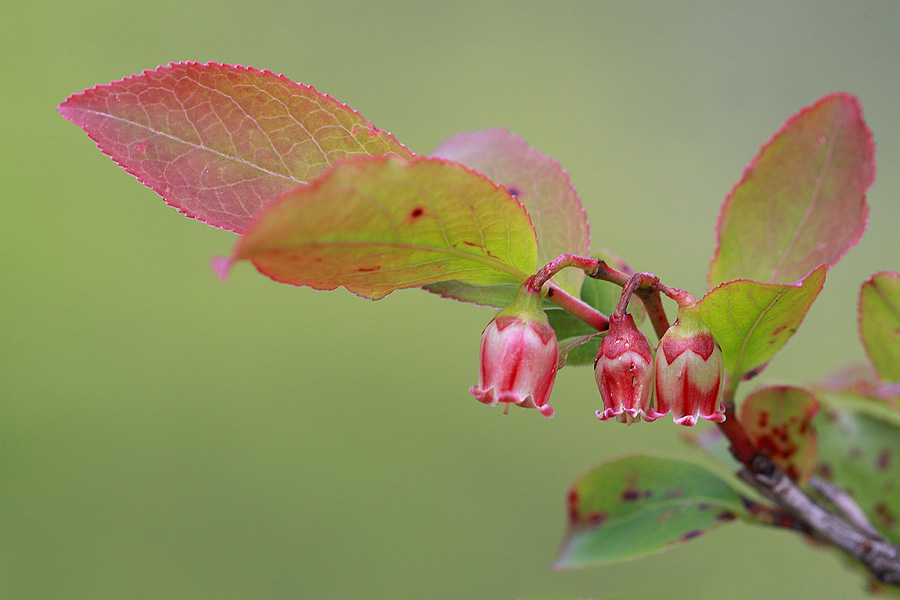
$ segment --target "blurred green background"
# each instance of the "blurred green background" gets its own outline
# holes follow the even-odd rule
[[[372,303],[342,291],[326,293],[275,284],[244,265],[223,285],[209,269],[210,257],[228,252],[236,237],[183,218],[98,152],[82,131],[62,119],[54,109],[69,94],[175,60],[218,61],[264,67],[332,94],[422,154],[455,132],[502,125],[562,162],[580,193],[593,226],[593,240],[678,287],[702,294],[718,207],[748,161],[789,115],[828,92],[845,89],[859,96],[877,144],[878,172],[867,235],[830,274],[823,293],[796,336],[758,382],[805,381],[862,356],[853,315],[859,283],[875,270],[900,269],[900,70],[900,3],[896,2],[409,2],[120,2],[88,0],[78,3],[22,3],[6,9],[0,27],[2,124],[2,343],[0,347],[0,594],[3,598],[376,599],[653,598],[862,598],[861,580],[832,556],[783,533],[735,524],[705,535],[684,547],[631,563],[571,572],[549,570],[565,526],[564,493],[574,477],[601,459],[638,449],[693,457],[673,424],[618,426],[592,418],[601,404],[589,369],[564,369],[552,396],[558,417],[548,421],[532,411],[487,409],[466,393],[477,377],[478,336],[493,312],[411,290]]]

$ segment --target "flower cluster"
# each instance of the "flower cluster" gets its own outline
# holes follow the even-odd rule
[[[661,338],[655,354],[647,339],[636,326],[632,315],[614,313],[610,318],[608,331],[602,342],[594,363],[595,376],[604,407],[595,414],[601,420],[615,419],[622,422],[652,421],[671,413],[675,422],[681,425],[694,426],[700,418],[720,422],[725,420],[722,404],[723,364],[721,350],[700,317],[698,304],[680,307],[677,320]],[[498,314],[483,331],[481,345],[480,377],[478,385],[470,387],[470,392],[481,402],[490,406],[504,404],[536,409],[546,417],[553,417],[554,411],[548,402],[558,368],[559,350],[556,335],[542,309],[540,293],[523,284],[512,304]]]
[[[602,343],[595,362],[595,374],[605,409],[597,412],[598,418],[605,420],[614,417],[627,423],[642,418],[647,421],[653,421],[672,412],[675,423],[693,427],[699,418],[720,422],[725,420],[722,404],[723,363],[721,351],[708,329],[702,322],[697,305],[680,307],[677,319],[660,340],[654,360],[647,340],[635,325],[630,315],[611,317],[609,330]]]

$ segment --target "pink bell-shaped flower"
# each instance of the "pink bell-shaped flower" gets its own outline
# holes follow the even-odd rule
[[[523,284],[512,304],[499,313],[488,325],[482,334],[479,385],[470,387],[470,392],[481,402],[493,407],[500,403],[513,404],[528,408],[535,408],[546,417],[553,417],[553,408],[547,403],[554,383],[558,366],[558,341],[555,333],[542,309],[540,293],[531,291]]]
[[[601,344],[594,365],[595,376],[605,409],[596,411],[596,416],[603,421],[616,417],[619,421],[629,423],[644,417],[651,400],[653,368],[653,357],[652,348],[646,338],[637,328],[631,314],[618,315],[614,313],[610,318],[609,329]]]
[[[679,308],[678,318],[661,339],[657,349],[655,375],[656,406],[648,411],[651,418],[656,418],[672,412],[675,423],[687,426],[694,426],[699,418],[719,422],[725,421],[724,409],[721,404],[723,389],[723,362],[721,350],[708,329],[702,321],[698,304]]]

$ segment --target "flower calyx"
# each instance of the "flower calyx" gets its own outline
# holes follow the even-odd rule
[[[535,408],[546,417],[552,417],[555,410],[547,403],[558,370],[559,354],[557,337],[543,309],[540,292],[529,289],[527,283],[521,286],[514,301],[491,321],[482,333],[480,360],[480,375],[478,385],[470,387],[470,392],[481,402],[490,406],[505,402],[507,411],[510,404],[528,408]]]
[[[661,338],[657,349],[655,365],[655,406],[648,411],[652,420],[672,412],[675,423],[687,426],[694,426],[699,418],[722,423],[725,419],[724,409],[721,402],[723,394],[723,362],[721,350],[701,318],[699,304],[680,307],[676,321]]]
[[[646,418],[652,396],[653,364],[653,351],[645,336],[638,330],[631,314],[614,314],[610,318],[609,329],[601,344],[594,363],[595,378],[606,410],[596,410],[596,416],[602,420],[615,418],[621,422],[629,423]]]

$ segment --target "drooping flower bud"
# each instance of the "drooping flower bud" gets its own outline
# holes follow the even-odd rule
[[[603,421],[614,417],[623,422],[629,422],[643,418],[651,401],[653,367],[653,356],[651,347],[645,336],[637,328],[631,314],[618,315],[614,314],[610,317],[609,329],[601,344],[594,365],[595,376],[605,409],[596,411],[597,417]]]
[[[558,366],[558,343],[556,335],[541,307],[541,293],[529,291],[523,284],[512,304],[499,313],[487,326],[482,335],[479,385],[470,387],[470,392],[481,402],[493,407],[500,403],[513,404],[528,408],[535,408],[546,417],[553,417],[553,408],[547,403],[554,383]]]
[[[653,419],[672,412],[674,421],[680,425],[694,426],[699,418],[719,422],[725,421],[724,409],[721,404],[723,389],[723,363],[721,351],[709,330],[702,321],[698,303],[687,307],[681,307],[676,321],[663,336],[657,349],[655,375],[656,406],[648,411]]]

